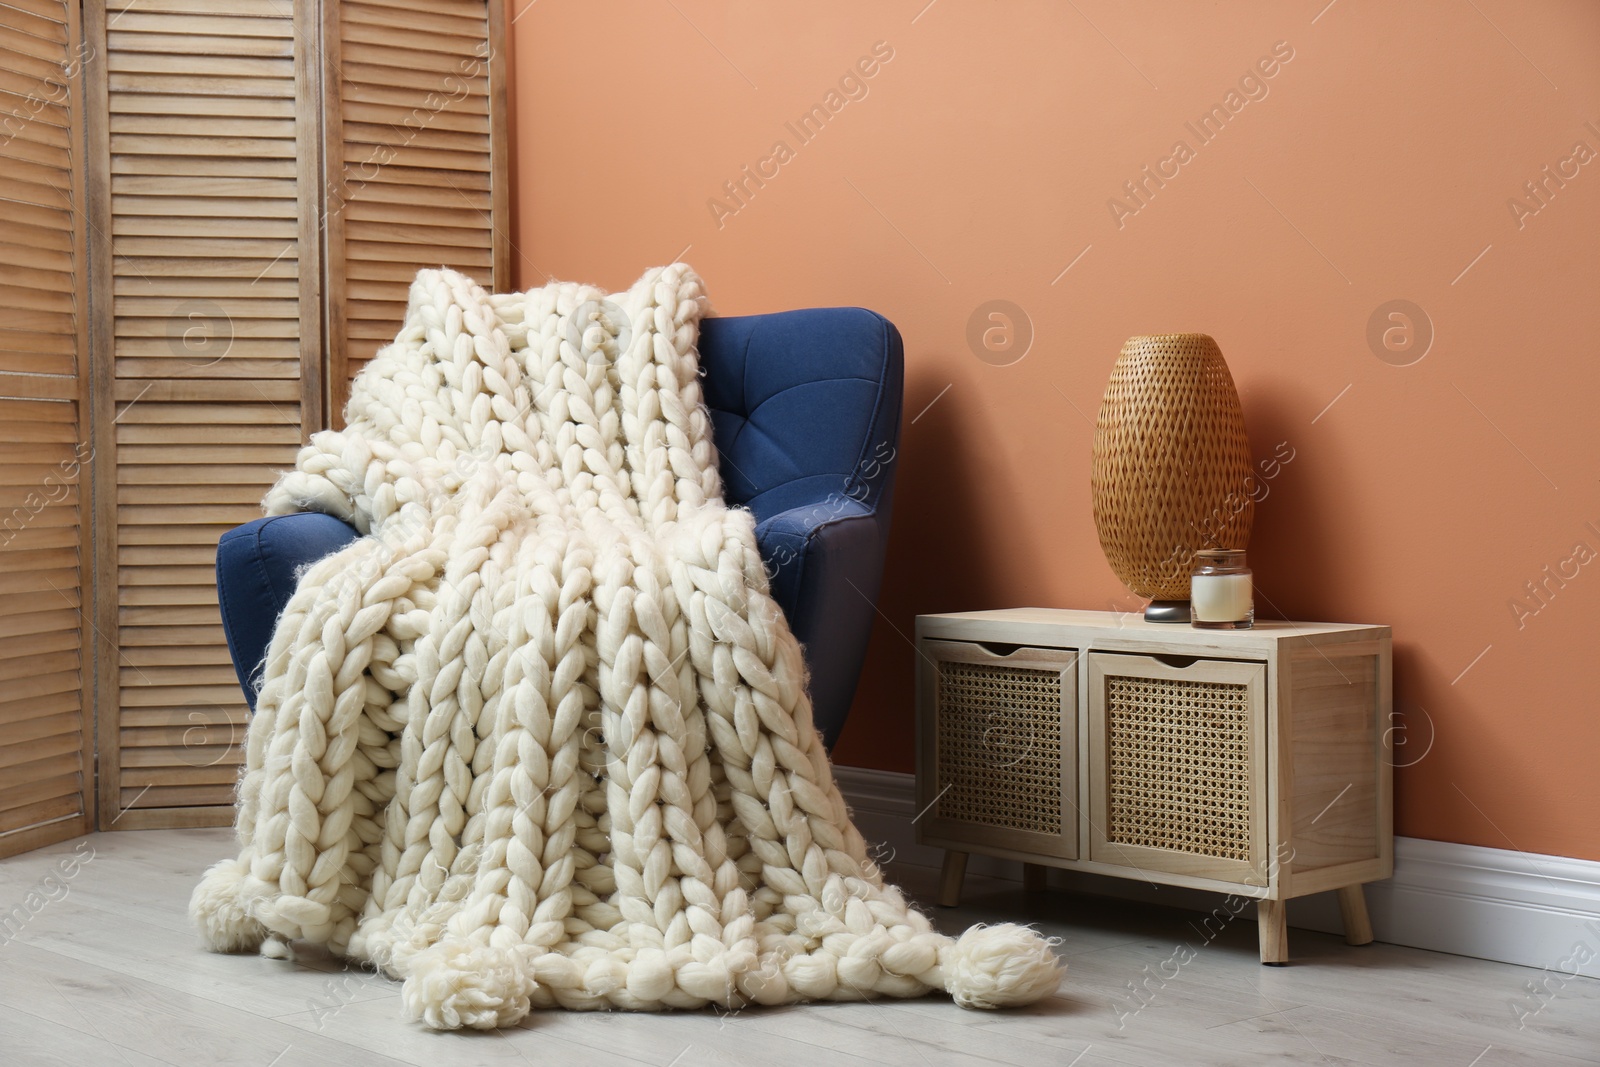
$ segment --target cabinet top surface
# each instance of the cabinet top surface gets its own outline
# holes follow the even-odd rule
[[[1126,636],[1150,639],[1167,639],[1177,643],[1200,642],[1223,645],[1234,644],[1243,648],[1272,643],[1287,638],[1310,638],[1344,634],[1346,640],[1360,632],[1368,637],[1389,637],[1390,629],[1386,626],[1344,623],[1319,623],[1258,619],[1252,629],[1236,631],[1197,629],[1187,624],[1146,622],[1140,613],[1025,607],[994,610],[918,615],[919,628],[928,623],[933,630],[944,630],[942,623],[1087,629],[1105,631],[1117,631]]]

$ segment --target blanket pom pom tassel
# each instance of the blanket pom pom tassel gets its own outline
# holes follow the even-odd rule
[[[536,985],[532,976],[533,964],[526,949],[503,949],[456,939],[446,940],[414,954],[407,963],[402,998],[405,1015],[437,1031],[463,1028],[492,1029],[516,1025],[530,1010],[530,996]]]
[[[250,952],[260,948],[268,935],[266,928],[251,913],[251,903],[267,896],[271,888],[250,874],[248,864],[240,859],[229,859],[216,864],[208,870],[192,894],[189,906],[189,916],[200,931],[203,943],[211,951],[221,953]]]
[[[1030,1004],[1056,993],[1066,968],[1053,952],[1060,939],[1042,937],[1030,927],[1013,924],[979,925],[971,927],[941,952],[940,967],[944,987],[959,1006],[976,1009],[993,1009]]]

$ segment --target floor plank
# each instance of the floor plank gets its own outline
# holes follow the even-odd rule
[[[352,1062],[392,1065],[402,1062],[256,1015],[245,1006],[234,1007],[185,994],[173,986],[156,984],[13,941],[0,950],[4,969],[31,989],[26,1000],[12,1005],[19,1016],[33,1015],[46,1036],[64,1030],[99,1039],[117,1047],[179,1067],[200,1064],[234,1067],[275,1067]]]
[[[133,1051],[101,1036],[80,1031],[68,1026],[40,1025],[40,1019],[6,1007],[0,1007],[0,1033],[8,1062],[21,1064],[90,1063],[124,1064],[130,1067],[164,1067],[165,1061]]]

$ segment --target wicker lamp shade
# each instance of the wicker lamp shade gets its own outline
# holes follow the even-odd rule
[[[1134,593],[1158,601],[1187,601],[1194,553],[1201,548],[1247,548],[1254,507],[1249,488],[1251,461],[1241,405],[1232,376],[1215,341],[1204,333],[1134,336],[1125,343],[1106,389],[1096,424],[1091,480],[1094,517],[1102,547],[1114,572]]]

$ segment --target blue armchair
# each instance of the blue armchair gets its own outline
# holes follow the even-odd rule
[[[829,308],[705,320],[701,326],[700,351],[706,403],[710,409],[726,499],[753,511],[760,548],[771,578],[772,593],[804,647],[816,724],[829,748],[839,737],[852,700],[875,613],[886,545],[902,410],[903,356],[901,337],[888,319],[861,308]],[[271,631],[294,590],[294,571],[358,538],[355,529],[328,515],[307,513],[258,519],[222,535],[217,554],[218,593],[225,634],[240,683],[252,708]]]

